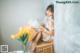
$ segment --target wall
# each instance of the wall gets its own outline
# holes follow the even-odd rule
[[[43,4],[41,2],[43,1],[37,0],[0,0],[0,38],[2,38],[3,45],[4,44],[10,45],[9,46],[9,51],[17,50],[21,50],[21,45],[18,41],[12,40],[11,40],[10,36],[11,34],[15,34],[18,30],[20,26],[24,26],[28,24],[32,24],[34,26],[38,27],[38,22],[37,24],[36,18],[38,18],[42,16],[41,5]]]

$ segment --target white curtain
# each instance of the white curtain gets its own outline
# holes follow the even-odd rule
[[[55,52],[58,53],[80,53],[80,20],[79,22],[80,18],[80,3],[76,3],[72,4],[73,3],[69,4],[61,4],[55,3],[55,27],[56,33],[54,41],[55,39]],[[62,1],[62,0],[58,0],[61,1]],[[75,0],[70,0],[73,1]],[[76,1],[79,1],[80,2],[79,0]],[[64,1],[66,0],[63,0]]]

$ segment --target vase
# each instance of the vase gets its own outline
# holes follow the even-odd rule
[[[28,53],[28,49],[27,49],[26,45],[23,45],[23,53]]]

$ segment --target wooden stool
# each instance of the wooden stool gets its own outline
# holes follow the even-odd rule
[[[36,47],[36,48],[34,52],[35,53],[54,53],[53,42],[40,42]]]

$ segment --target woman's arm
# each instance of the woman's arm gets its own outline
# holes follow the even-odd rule
[[[50,35],[54,35],[54,31],[53,30],[49,30],[46,28],[42,26],[41,27],[40,26],[41,30]]]

